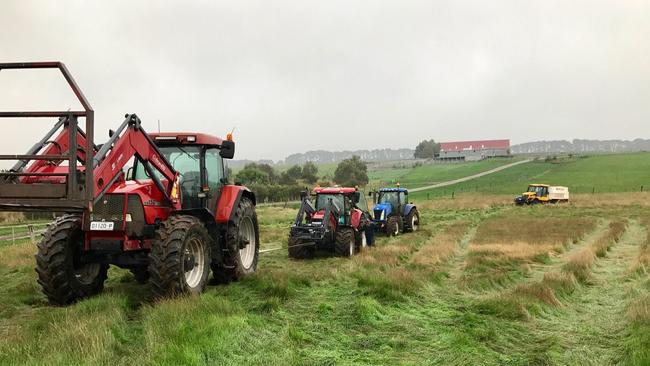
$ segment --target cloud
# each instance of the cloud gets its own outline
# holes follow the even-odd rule
[[[235,127],[239,158],[280,158],[310,149],[339,149],[412,147],[423,138],[448,139],[509,138],[516,142],[546,139],[648,137],[647,122],[650,116],[650,22],[650,4],[639,1],[444,1],[197,1],[173,2],[119,1],[90,3],[82,1],[15,1],[4,4],[0,19],[0,48],[2,61],[61,60],[67,64],[96,110],[98,135],[117,125],[125,112],[139,113],[148,129],[155,130],[159,119],[164,130],[193,130],[222,135]],[[16,74],[0,71],[0,109],[74,106],[74,99],[53,76]],[[17,153],[27,149],[50,121],[14,122],[5,128],[4,153]]]

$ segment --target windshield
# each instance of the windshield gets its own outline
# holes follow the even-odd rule
[[[334,209],[339,214],[344,207],[344,198],[342,194],[318,194],[315,201],[315,206],[316,210],[321,210],[326,208],[330,199],[333,201]]]
[[[170,163],[177,172],[181,173],[183,181],[195,181],[199,185],[200,173],[200,151],[198,146],[185,146],[183,147],[175,146],[173,147],[160,147],[159,150]],[[150,179],[142,164],[137,164],[134,174],[134,179]],[[162,175],[154,168],[153,168],[156,175],[162,180]]]
[[[537,195],[543,195],[544,191],[545,191],[545,187],[539,186],[529,186],[527,191],[529,192],[533,192]]]
[[[380,192],[378,200],[378,203],[388,203],[395,207],[398,205],[398,197],[399,193],[397,192]]]

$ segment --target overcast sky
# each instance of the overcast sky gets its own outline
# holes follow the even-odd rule
[[[106,139],[108,129],[116,127],[127,111],[139,114],[147,130],[156,131],[158,119],[164,131],[189,130],[224,135],[234,127],[238,159],[283,159],[288,154],[315,149],[338,150],[414,147],[421,139],[452,140],[508,138],[514,143],[546,139],[650,138],[650,1],[546,1],[349,1],[49,1],[3,0],[0,6],[0,61],[62,60],[67,65],[96,111],[97,136]],[[5,71],[0,72],[0,110],[79,108],[65,84],[54,71]],[[2,128],[0,153],[23,153],[53,124],[53,120],[13,121]]]

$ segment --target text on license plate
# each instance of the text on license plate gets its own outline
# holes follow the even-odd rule
[[[93,221],[90,226],[90,230],[95,231],[110,231],[114,229],[114,223],[112,222],[103,222]]]

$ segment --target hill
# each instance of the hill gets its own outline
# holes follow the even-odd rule
[[[650,151],[650,140],[646,139],[624,140],[595,140],[575,139],[572,141],[563,140],[547,141],[539,141],[513,145],[510,150],[514,154],[537,154],[560,153],[620,153],[629,152]]]

